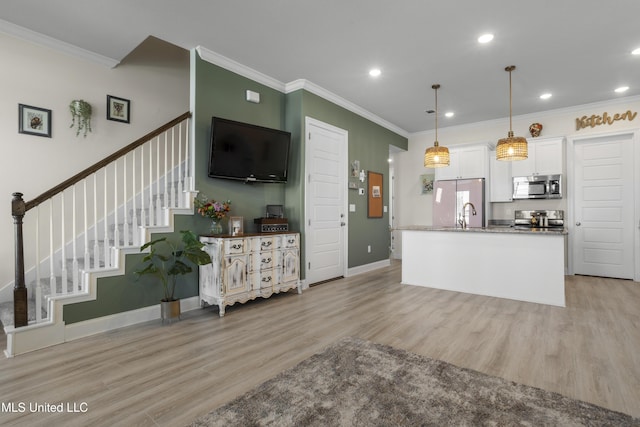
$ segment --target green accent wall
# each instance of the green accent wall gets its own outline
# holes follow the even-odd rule
[[[102,317],[158,304],[163,297],[163,289],[161,283],[154,277],[148,275],[137,278],[133,272],[139,267],[144,255],[140,254],[126,255],[125,270],[125,275],[101,278],[97,282],[97,300],[65,305],[63,313],[63,319],[67,325],[86,320]],[[198,266],[193,266],[193,272],[182,276],[178,276],[176,290],[176,298],[186,298],[198,295]],[[152,235],[152,239],[166,237],[176,243],[180,242],[180,230],[190,229],[192,222],[192,216],[175,215],[175,233],[158,233]]]
[[[288,112],[287,117],[292,122],[298,123],[299,129],[304,129],[305,118],[309,117],[348,131],[348,163],[359,159],[362,170],[383,173],[383,206],[389,206],[389,145],[393,145],[405,150],[408,150],[408,139],[393,132],[363,117],[308,91],[300,90],[287,95],[289,104],[296,109]],[[348,204],[355,204],[355,212],[348,212],[348,268],[369,264],[389,258],[390,237],[388,212],[384,212],[382,218],[367,218],[367,195],[358,195],[358,190],[347,190]],[[304,132],[300,131],[300,150],[296,153],[299,170],[295,171],[299,174],[298,188],[292,187],[287,189],[287,200],[291,204],[291,197],[296,200],[300,209],[300,221],[304,224],[304,152]],[[301,261],[302,267],[306,265],[303,252]],[[367,252],[367,246],[371,246],[371,253]],[[366,188],[366,180],[364,184],[357,182]],[[350,182],[356,180],[350,177]],[[305,268],[300,269],[304,272]]]
[[[191,50],[191,85],[193,112],[192,126],[195,144],[195,164],[194,177],[195,187],[200,193],[217,200],[231,200],[231,215],[244,217],[244,227],[247,232],[255,231],[253,219],[263,216],[267,204],[283,204],[291,230],[304,231],[304,149],[305,117],[310,117],[348,131],[349,144],[348,161],[359,160],[363,169],[384,174],[383,205],[389,206],[388,165],[389,144],[406,150],[409,142],[406,138],[306,90],[299,90],[286,94],[200,59],[196,51]],[[288,182],[284,184],[268,183],[247,184],[237,181],[207,177],[211,126],[211,119],[215,116],[292,132]],[[69,324],[158,304],[162,293],[151,277],[135,278],[133,273],[143,255],[127,255],[126,260],[126,274],[122,276],[98,279],[97,288],[98,300],[67,305],[64,310],[63,320]],[[381,218],[367,218],[367,196],[359,196],[355,190],[347,190],[348,203],[356,205],[356,212],[349,212],[348,264],[350,268],[388,259],[390,241],[388,212]],[[206,234],[211,220],[198,216],[177,216],[175,218],[175,233],[155,234],[153,238],[164,236],[177,241],[181,238],[178,231],[188,229],[198,234]],[[198,295],[197,272],[179,278],[182,283],[178,294],[181,299]],[[260,104],[245,101],[246,89],[260,93]],[[304,246],[304,233],[301,233],[301,267],[305,267]],[[301,274],[304,279],[305,268],[301,268]],[[368,244],[373,250],[367,254]]]
[[[244,217],[244,230],[254,231],[253,218],[264,217],[266,204],[284,204],[285,192],[285,184],[277,183],[246,183],[239,181],[209,178],[207,174],[208,168],[211,131],[211,119],[215,116],[277,129],[284,129],[285,121],[285,94],[202,60],[193,50],[192,65],[195,72],[191,77],[195,79],[194,104],[195,169],[195,187],[200,193],[217,200],[232,200],[231,215]],[[260,103],[256,104],[245,101],[246,89],[260,93]],[[198,227],[198,231],[205,231],[203,227]]]

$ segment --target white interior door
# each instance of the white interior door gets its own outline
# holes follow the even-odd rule
[[[305,169],[306,185],[305,232],[306,282],[311,284],[345,275],[346,257],[346,225],[347,221],[345,192],[347,187],[347,154],[348,135],[346,131],[310,118],[306,118],[306,140]]]
[[[580,274],[627,279],[634,279],[634,184],[633,173],[634,169],[633,136],[632,134],[574,140],[573,153],[574,165],[573,204],[574,222],[570,235],[573,248],[573,266],[575,274]]]

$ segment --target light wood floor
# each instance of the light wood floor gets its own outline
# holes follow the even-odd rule
[[[590,277],[567,276],[567,309],[404,285],[400,285],[400,264],[396,262],[389,268],[312,287],[300,295],[292,293],[229,308],[225,317],[220,319],[215,308],[185,313],[182,321],[164,327],[158,321],[95,336],[10,359],[0,359],[0,403],[88,403],[86,414],[0,413],[0,425],[85,426],[177,426],[184,425],[345,336],[351,335],[401,348],[472,369],[560,393],[640,417],[640,283]]]

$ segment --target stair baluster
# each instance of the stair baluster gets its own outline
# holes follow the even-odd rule
[[[110,259],[109,254],[110,256],[109,232],[108,231],[108,175],[107,166],[103,167],[104,175],[104,206],[103,221],[104,225],[103,230],[104,234],[103,239],[103,250],[104,268],[108,268],[111,266]]]
[[[57,292],[57,280],[55,272],[55,264],[54,257],[55,259],[54,244],[54,197],[49,202],[49,269],[49,279],[50,295],[55,296]]]
[[[157,216],[155,224],[158,225],[162,225],[162,215],[161,206],[162,208],[160,181],[160,135],[156,139],[157,143],[156,144],[156,189],[155,212]]]
[[[133,194],[132,201],[132,225],[131,225],[133,232],[132,240],[133,246],[140,247],[139,236],[139,228],[137,211],[136,192],[136,172],[135,168],[136,164],[136,150],[132,150],[132,189],[133,189],[132,194]]]
[[[75,184],[71,186],[72,190],[72,250],[73,254],[72,267],[72,283],[74,291],[78,289],[79,285],[79,265],[77,251],[77,240],[78,236],[77,231],[77,225],[76,216],[77,208],[76,197],[77,199],[76,190],[76,186]]]
[[[175,128],[171,129],[171,164],[174,165],[171,169],[171,186],[170,190],[171,194],[171,207],[179,207],[178,196],[175,179]]]
[[[40,268],[40,209],[40,204],[36,210],[35,217],[36,221],[35,232],[36,245],[35,246],[35,275],[36,279],[35,292],[35,316],[36,322],[40,322],[42,319],[42,308],[41,304],[42,300],[41,275]]]
[[[123,247],[128,247],[130,242],[129,237],[129,226],[127,206],[128,195],[127,186],[127,177],[128,173],[127,164],[127,154],[123,158],[123,234],[122,238],[123,240]]]
[[[66,239],[65,224],[66,220],[65,201],[65,194],[63,191],[61,194],[61,216],[60,214],[61,222],[61,261],[60,265],[61,277],[61,291],[63,295],[68,294],[68,274],[66,264]]]
[[[114,209],[113,207],[114,216],[113,225],[114,223],[113,240],[113,245],[110,246],[113,248],[120,247],[119,229],[118,225],[119,225],[118,217],[119,219],[118,210],[118,182],[119,178],[118,171],[118,162],[117,160],[113,162],[114,168],[114,176],[113,180],[114,184],[113,188],[114,200]],[[115,265],[114,261],[111,265]]]
[[[157,225],[155,223],[155,215],[153,195],[153,190],[152,192],[153,184],[153,152],[151,144],[149,144],[149,188],[148,211],[148,225],[151,226]]]

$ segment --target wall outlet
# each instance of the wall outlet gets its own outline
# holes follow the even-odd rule
[[[371,245],[368,245],[367,248],[367,252],[370,253],[371,253]]]

